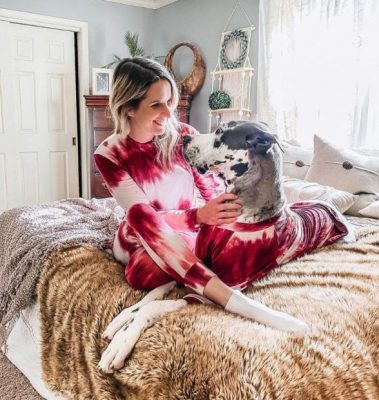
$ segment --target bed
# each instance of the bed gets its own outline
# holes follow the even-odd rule
[[[107,343],[100,335],[110,320],[124,308],[140,300],[145,292],[132,289],[125,283],[122,266],[115,261],[109,251],[109,245],[122,213],[112,199],[90,200],[77,199],[21,209],[8,216],[8,236],[0,238],[3,247],[8,243],[8,255],[11,260],[27,257],[29,270],[39,271],[30,300],[10,330],[7,342],[7,356],[26,376],[43,398],[50,399],[267,399],[379,399],[379,347],[379,220],[364,218],[349,218],[357,230],[357,243],[337,243],[282,266],[247,290],[248,295],[270,306],[305,320],[311,325],[312,333],[301,339],[225,312],[221,309],[205,305],[190,305],[161,319],[145,331],[122,369],[107,376],[97,369],[97,363]],[[46,228],[55,225],[64,230],[58,235],[60,239],[42,258],[38,247],[39,239],[46,238]],[[78,219],[67,220],[73,206],[77,207],[77,218],[96,221],[95,226],[87,226],[87,236],[75,231]],[[16,239],[25,245],[24,255],[12,248],[18,229],[27,235]],[[177,288],[168,297],[179,298],[183,289]],[[24,244],[34,236],[28,247]]]
[[[73,199],[60,202],[11,210],[0,215],[0,341],[6,337],[7,356],[26,376],[39,393],[46,399],[346,399],[379,399],[378,369],[379,307],[379,219],[348,217],[357,230],[357,243],[337,243],[282,266],[247,290],[248,295],[276,309],[287,312],[308,322],[313,330],[302,340],[206,305],[190,305],[161,319],[144,333],[122,369],[111,375],[104,375],[97,368],[98,361],[108,343],[100,337],[108,322],[124,308],[140,300],[145,293],[130,288],[125,282],[122,267],[112,257],[109,248],[123,212],[112,199],[96,200]],[[284,174],[293,180],[288,184],[286,196],[301,200],[309,196],[331,202],[339,209],[367,215],[378,213],[378,152],[367,154],[377,158],[362,158],[360,154],[337,149],[316,137],[314,151],[287,146],[284,156]],[[182,289],[178,288],[168,296],[176,299],[182,295]],[[363,190],[372,194],[363,193],[358,200],[354,194]]]

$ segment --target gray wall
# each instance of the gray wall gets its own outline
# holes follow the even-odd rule
[[[121,57],[125,57],[129,55],[128,50],[123,41],[124,33],[129,30],[139,34],[139,42],[149,53],[152,46],[152,19],[154,14],[154,10],[98,0],[0,0],[0,8],[3,8],[81,21],[88,22],[89,38],[89,47],[90,67],[100,67],[112,61],[114,53]]]
[[[206,80],[202,89],[195,97],[192,106],[190,117],[190,123],[201,132],[208,132],[208,98],[211,92],[211,83],[210,72],[216,67],[221,34],[235,5],[235,1],[227,0],[180,0],[157,10],[153,20],[154,28],[153,52],[157,55],[166,54],[176,44],[180,42],[190,42],[196,45],[201,51],[206,64],[207,70]],[[252,34],[250,59],[255,70],[252,89],[253,113],[256,108],[256,90],[258,35],[258,14],[259,0],[239,0],[256,29]],[[229,25],[227,30],[249,26],[241,10],[237,9]],[[189,67],[174,64],[174,69],[184,76]],[[189,48],[187,52],[178,53],[178,57],[183,54],[192,63],[192,55]],[[177,58],[177,53],[175,53],[174,62]]]
[[[199,47],[203,55],[207,69],[206,80],[202,89],[193,100],[190,123],[201,132],[206,132],[208,128],[208,100],[211,90],[210,72],[216,67],[221,33],[235,5],[235,1],[227,0],[181,0],[156,10],[130,6],[99,0],[0,0],[0,8],[4,8],[88,22],[89,32],[89,43],[90,67],[100,67],[112,61],[114,54],[123,57],[128,56],[128,50],[123,41],[124,33],[128,30],[139,34],[139,42],[146,50],[148,54],[152,53],[156,56],[165,56],[172,47],[180,42],[191,42]],[[184,77],[189,71],[192,64],[192,52],[188,49],[183,48],[174,55],[174,70]],[[250,58],[256,71],[253,81],[252,95],[254,112],[256,107],[256,87],[257,65],[258,29],[253,31]],[[258,28],[258,10],[259,0],[239,0],[253,23]],[[241,11],[237,10],[228,26],[228,30],[248,26],[247,22]]]

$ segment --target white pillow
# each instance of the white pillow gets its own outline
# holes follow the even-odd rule
[[[284,193],[289,203],[305,200],[321,200],[330,203],[342,213],[351,207],[356,199],[356,196],[350,193],[338,190],[328,186],[324,186],[317,183],[311,183],[296,179],[284,178],[283,185]]]
[[[379,193],[379,157],[370,157],[361,155],[352,150],[345,149],[341,149],[327,142],[316,134],[314,137],[314,156],[310,167],[305,178],[306,181],[319,183],[325,185],[331,186],[338,189],[352,193],[364,192],[369,193]]]
[[[360,214],[366,217],[377,218],[379,219],[379,200],[377,201],[372,203],[366,207],[360,210],[359,213]]]
[[[372,203],[379,200],[379,196],[375,194],[368,194],[362,193],[364,194],[358,194],[357,199],[354,203],[345,213],[351,215],[359,217],[361,217],[360,210],[361,210],[368,206]]]
[[[284,150],[283,157],[283,175],[291,178],[304,179],[309,168],[311,163],[313,153],[312,149],[302,148],[303,147],[293,145],[286,142],[281,142],[282,146]]]

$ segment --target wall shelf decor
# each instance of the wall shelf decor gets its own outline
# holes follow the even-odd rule
[[[215,131],[221,122],[226,122],[232,120],[252,120],[252,79],[254,75],[254,69],[251,64],[249,56],[251,39],[251,35],[255,28],[252,24],[247,14],[238,0],[234,8],[221,35],[217,64],[215,68],[211,73],[211,79],[212,85],[210,98],[215,92],[224,92],[230,97],[230,103],[229,107],[213,109],[210,102],[209,114],[209,132]],[[226,30],[233,15],[238,8],[243,12],[250,25],[246,27],[232,30]]]
[[[209,98],[209,107],[213,110],[226,109],[230,107],[231,103],[231,99],[229,95],[225,91],[217,90],[219,91],[212,92]]]

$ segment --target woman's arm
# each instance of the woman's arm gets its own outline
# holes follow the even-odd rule
[[[211,200],[202,207],[183,210],[154,210],[159,214],[163,216],[166,222],[172,229],[184,232],[189,231],[193,232],[197,229],[199,224],[204,223],[212,225],[233,222],[236,218],[230,219],[232,215],[240,215],[235,213],[231,214],[229,211],[233,206],[222,202],[233,199],[236,196],[229,194],[223,194],[215,199]],[[138,204],[147,204],[155,208],[143,191],[124,169],[103,155],[95,154],[95,162],[111,194],[117,202],[127,213],[132,206]]]
[[[194,182],[201,196],[205,201],[205,205],[197,208],[196,215],[196,220],[197,224],[201,224],[216,225],[233,223],[240,214],[241,207],[239,204],[232,202],[238,199],[237,195],[225,193],[225,186],[222,180],[209,171],[204,174],[200,174],[195,168],[191,168]],[[179,126],[179,130],[181,137],[187,136],[196,136],[201,134],[197,130],[188,124],[180,123]]]
[[[130,176],[127,172],[114,162],[110,160],[106,157],[100,154],[95,154],[94,157],[95,163],[110,193],[121,207],[127,212],[134,204],[148,204],[150,203],[144,192],[142,190]]]

